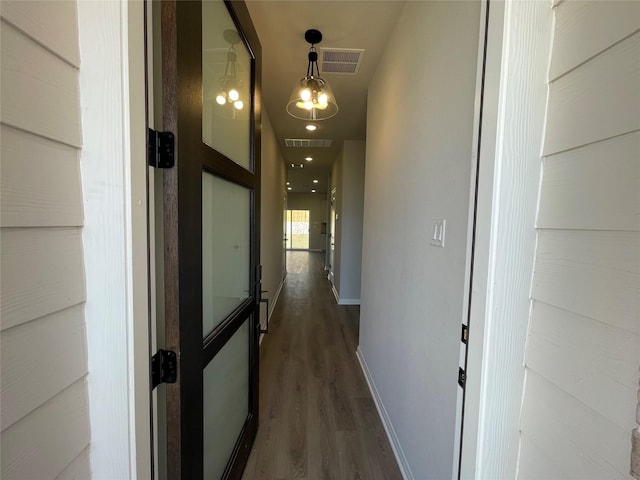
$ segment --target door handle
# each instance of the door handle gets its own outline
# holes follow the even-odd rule
[[[260,290],[260,295],[259,302],[262,303],[266,303],[266,328],[262,329],[260,325],[259,332],[261,334],[268,334],[269,332],[269,301],[268,297],[263,299],[262,294],[264,293],[268,293],[268,291],[266,290]]]

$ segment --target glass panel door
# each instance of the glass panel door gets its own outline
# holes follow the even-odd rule
[[[166,478],[173,480],[240,480],[256,434],[258,421],[259,311],[260,274],[259,261],[260,175],[259,112],[255,104],[260,88],[260,45],[245,4],[241,1],[204,0],[194,1],[161,2],[162,20],[162,130],[174,132],[176,142],[175,167],[163,171],[164,276],[165,282],[165,344],[158,347],[176,351],[178,358],[178,382],[166,386]]]
[[[249,321],[245,321],[209,364],[205,368],[203,373],[204,393],[204,447],[203,451],[204,473],[204,479],[218,479],[222,478],[248,414],[249,376],[249,340],[250,330]]]
[[[203,95],[202,138],[206,144],[246,169],[250,169],[251,67],[251,56],[222,0],[204,0],[202,4],[202,55]]]
[[[202,219],[203,305],[203,338],[208,336],[235,309],[250,296],[249,286],[250,282],[250,190],[219,178],[207,172],[202,172]]]
[[[308,250],[309,248],[310,210],[287,210],[286,237],[288,240],[287,248],[291,250]]]

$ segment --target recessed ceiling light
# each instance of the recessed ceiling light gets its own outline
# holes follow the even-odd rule
[[[316,190],[314,189],[311,190],[312,193],[316,193]]]
[[[313,159],[312,157],[308,156],[304,158],[306,161],[312,161]]]
[[[306,130],[313,132],[314,131],[318,128],[317,125],[313,124],[308,124],[305,126]]]
[[[290,185],[290,182],[286,182],[286,185]]]
[[[316,178],[315,180],[314,178],[313,183],[317,183],[316,184],[319,182]]]
[[[292,190],[292,187],[287,187],[287,190],[290,191]]]

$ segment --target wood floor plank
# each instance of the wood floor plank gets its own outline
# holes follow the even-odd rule
[[[242,480],[282,479],[319,480],[396,480],[402,477],[355,354],[358,343],[359,306],[337,306],[324,270],[324,255],[313,252],[289,252],[287,256],[288,276],[270,322],[270,332],[262,341],[260,373],[260,423],[255,443]]]

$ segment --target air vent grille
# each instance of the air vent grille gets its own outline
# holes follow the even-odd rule
[[[354,75],[358,73],[364,52],[364,49],[360,49],[320,48],[320,67],[321,73],[328,73],[350,75]]]
[[[319,139],[291,139],[287,138],[289,139],[285,139],[285,146],[295,148],[327,148],[331,147],[333,140]]]

